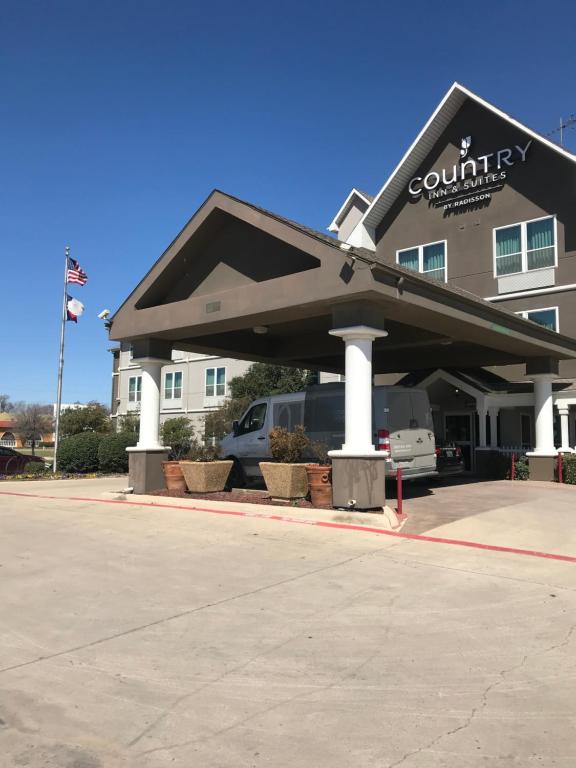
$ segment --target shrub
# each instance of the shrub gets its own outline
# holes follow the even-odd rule
[[[22,469],[22,474],[37,476],[47,475],[51,470],[51,465],[43,462],[30,462]]]
[[[319,464],[324,465],[331,465],[331,458],[328,453],[329,449],[327,444],[320,441],[310,441],[310,454]]]
[[[60,471],[74,473],[88,473],[98,471],[99,465],[99,458],[98,453],[99,447],[104,435],[94,432],[84,432],[64,439],[59,446],[57,458],[57,466]]]
[[[515,480],[519,480],[523,481],[529,479],[529,464],[527,456],[521,456],[516,459],[515,466]],[[511,476],[510,470],[507,476],[509,480]]]
[[[134,433],[128,432],[122,432],[103,436],[98,449],[99,467],[100,471],[108,473],[124,473],[128,472],[128,454],[125,448],[136,445],[137,441],[137,437]]]
[[[302,425],[297,425],[291,433],[286,429],[282,427],[275,427],[270,433],[270,451],[275,461],[283,463],[300,463],[307,448],[309,448],[310,442],[306,434]]]
[[[217,447],[215,446],[199,444],[198,442],[194,441],[191,445],[185,456],[181,459],[187,461],[206,462],[221,460],[220,458]]]
[[[189,420],[183,416],[166,420],[162,425],[161,433],[163,444],[171,448],[169,456],[169,460],[179,460],[190,451],[193,439],[193,428]]]
[[[563,454],[562,466],[563,482],[569,484],[576,484],[576,455],[570,454]],[[558,475],[558,470],[556,464],[556,478]]]

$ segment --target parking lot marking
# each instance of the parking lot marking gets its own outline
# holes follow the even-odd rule
[[[71,496],[56,496],[44,494],[23,493],[7,491],[0,491],[0,496],[7,496],[44,499],[62,501],[73,501],[153,508],[175,509],[238,517],[261,519],[333,529],[346,530],[384,535],[402,539],[455,546],[566,562],[576,563],[576,556],[571,556],[533,550],[481,543],[465,540],[399,532],[368,526],[306,519],[293,517],[286,515],[230,509],[213,509],[186,505],[131,501],[126,500]]]

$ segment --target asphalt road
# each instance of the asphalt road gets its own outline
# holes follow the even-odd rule
[[[576,564],[568,562],[375,534],[184,510],[127,506],[106,501],[72,501],[68,495],[98,496],[112,481],[66,483],[5,483],[0,486],[0,762],[1,768],[164,768],[325,768],[530,768],[534,766],[572,768],[576,763]],[[561,546],[569,552],[575,528],[566,529],[571,499],[541,490],[548,518],[558,504],[558,521],[540,523],[526,511],[532,537],[528,541],[521,504],[514,507],[515,523],[522,545]],[[483,532],[496,544],[501,529],[508,545],[515,543],[509,510],[500,514],[494,509],[441,527],[441,535]],[[12,490],[59,496],[51,499],[2,495]]]

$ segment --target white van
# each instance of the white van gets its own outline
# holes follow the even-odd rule
[[[234,431],[222,439],[219,450],[222,457],[235,459],[233,484],[262,479],[258,462],[270,460],[269,433],[276,425],[291,430],[301,423],[311,441],[324,443],[329,450],[340,449],[344,441],[344,383],[315,385],[302,392],[269,396],[253,401],[241,419],[234,424]],[[386,476],[394,476],[400,466],[406,479],[436,475],[436,454],[431,412],[427,392],[419,389],[390,386],[373,387],[373,441],[378,450],[390,450],[390,458],[386,459]]]

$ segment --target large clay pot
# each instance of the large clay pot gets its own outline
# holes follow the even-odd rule
[[[293,464],[273,462],[260,462],[259,465],[266,484],[267,489],[271,496],[275,498],[287,499],[304,498],[308,492],[308,481],[305,464]]]
[[[190,461],[185,460],[180,462],[187,488],[190,492],[205,493],[223,491],[225,488],[227,480],[233,465],[233,460],[210,461],[208,462]]]
[[[314,507],[332,507],[332,467],[329,465],[307,464],[306,467],[310,492],[311,501]]]
[[[186,482],[183,475],[182,470],[178,461],[167,461],[162,462],[162,466],[166,487],[168,490],[177,491],[186,491],[187,489]]]

